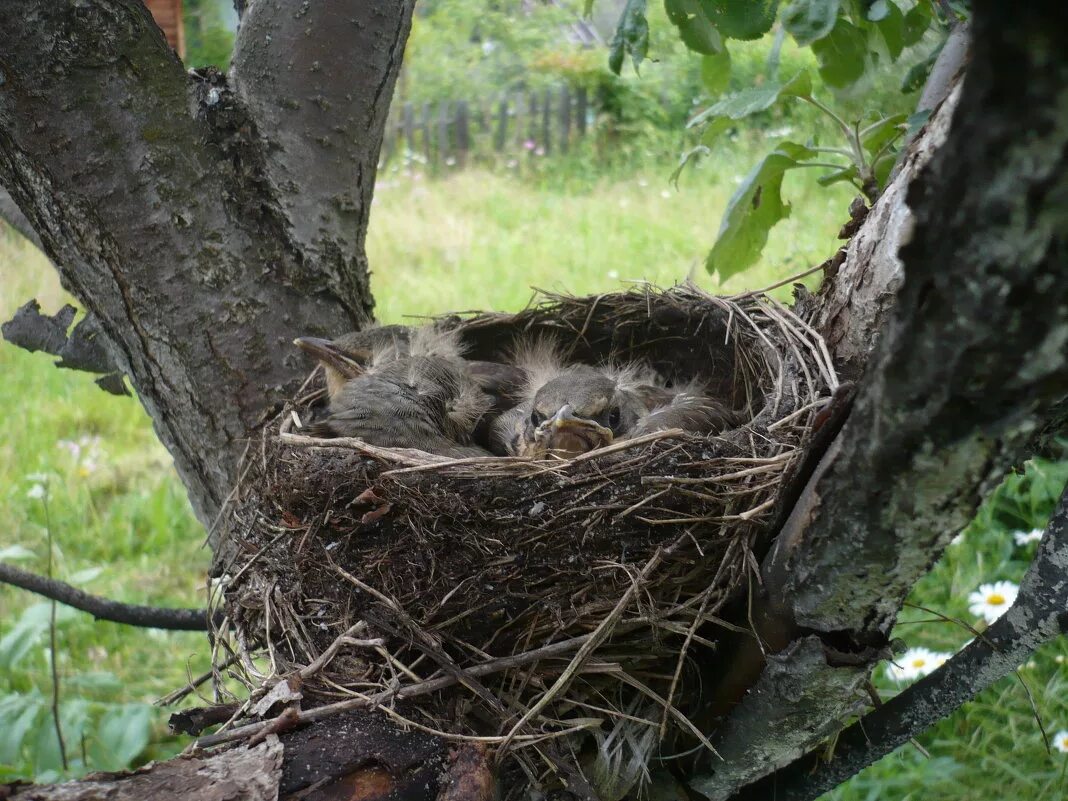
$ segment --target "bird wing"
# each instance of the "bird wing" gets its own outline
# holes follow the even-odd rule
[[[673,396],[669,403],[660,406],[641,418],[626,436],[632,438],[655,431],[676,428],[691,432],[704,434],[717,433],[741,425],[742,417],[722,403],[705,395],[682,392]]]

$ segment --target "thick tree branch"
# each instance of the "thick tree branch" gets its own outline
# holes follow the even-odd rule
[[[128,604],[94,596],[63,582],[49,578],[0,562],[0,582],[18,587],[92,614],[94,618],[132,626],[187,631],[208,631],[208,613],[203,609],[162,608]]]
[[[745,788],[732,801],[753,801],[773,797],[780,801],[812,801],[946,717],[1020,665],[1042,644],[1068,631],[1068,494],[1066,490],[1020,588],[1018,599],[1008,612],[937,671],[917,682],[837,735],[832,761],[826,763],[813,753]]]
[[[414,0],[392,0],[368,4],[362,0],[342,0],[330,3],[294,4],[285,0],[257,0],[244,14],[234,52],[230,79],[236,96],[245,104],[266,144],[265,171],[293,239],[306,259],[329,278],[332,289],[354,309],[363,308],[369,320],[371,310],[364,242],[381,143],[389,105],[411,23]]]

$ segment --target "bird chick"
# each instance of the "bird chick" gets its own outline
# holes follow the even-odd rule
[[[594,367],[587,365],[564,365],[552,343],[540,342],[519,346],[515,362],[528,376],[525,399],[494,423],[490,446],[495,453],[539,458],[549,455],[568,458],[608,445],[615,441],[670,428],[678,428],[699,433],[719,431],[737,423],[737,416],[723,405],[703,394],[698,385],[676,388],[666,388],[652,371],[634,365]]]
[[[547,339],[520,344],[516,349],[515,364],[527,377],[522,400],[514,409],[502,415],[493,426],[491,448],[495,453],[539,457],[547,455],[570,457],[610,444],[633,428],[649,410],[640,389],[652,382],[652,374],[636,368],[594,367],[587,365],[565,365],[553,343]]]
[[[328,417],[311,428],[316,435],[354,437],[376,446],[412,448],[457,458],[488,455],[487,451],[472,444],[472,433],[479,420],[494,402],[469,375],[458,334],[435,325],[417,329],[377,328],[330,341],[301,338],[297,346],[317,357],[327,370],[329,400]]]

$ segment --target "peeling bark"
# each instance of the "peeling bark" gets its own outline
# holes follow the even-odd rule
[[[15,801],[114,801],[187,801],[192,798],[202,801],[277,801],[282,769],[283,748],[276,736],[254,748],[241,748],[205,757],[179,758],[148,766],[130,774],[95,774],[83,780],[54,785],[18,786],[0,786],[0,796]],[[11,790],[11,795],[4,795],[3,790]]]

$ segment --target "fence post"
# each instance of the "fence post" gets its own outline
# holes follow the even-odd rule
[[[413,115],[412,104],[409,102],[405,102],[403,107],[402,116],[406,147],[405,161],[407,169],[411,169],[411,158],[415,153],[415,136],[413,122]]]
[[[536,143],[538,138],[538,101],[536,93],[532,91],[528,91],[528,134],[527,139]]]
[[[429,170],[432,163],[433,156],[431,130],[431,102],[424,102],[421,112],[420,128],[426,169]]]
[[[586,87],[583,86],[578,88],[577,93],[576,122],[576,131],[579,138],[584,137],[587,129],[588,97]]]
[[[546,88],[543,97],[542,120],[542,144],[544,155],[549,156],[552,150],[552,137],[551,133],[552,121],[552,88]]]
[[[506,139],[508,122],[509,106],[507,94],[500,99],[498,107],[497,128],[494,138],[494,144],[495,150],[499,153],[503,151]]]
[[[568,86],[564,85],[561,89],[560,96],[560,130],[559,143],[561,153],[566,154],[569,148],[569,142],[571,127],[571,95]]]
[[[462,167],[465,165],[467,156],[470,149],[468,103],[463,100],[456,101],[455,134],[457,150],[457,160],[458,166]]]

